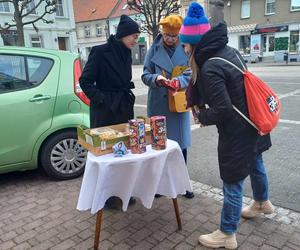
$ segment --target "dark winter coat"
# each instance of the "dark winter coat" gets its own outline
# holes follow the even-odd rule
[[[93,47],[90,53],[89,57],[79,81],[82,89],[90,100],[90,127],[95,127],[106,126],[120,123],[124,123],[133,118],[133,109],[135,98],[131,90],[135,85],[131,82],[132,74],[132,66],[131,51],[124,46],[122,42],[117,40],[114,36],[111,36],[106,44]]]
[[[233,109],[232,105],[234,105],[242,112],[248,116],[243,79],[243,75],[236,69],[227,63],[220,60],[207,60],[213,57],[221,57],[238,65],[242,68],[241,63],[237,56],[241,57],[237,51],[226,45],[228,41],[227,32],[227,26],[223,23],[216,26],[203,36],[195,51],[195,56],[196,62],[199,68],[199,76],[196,82],[200,96],[209,107],[201,111],[198,118],[203,125],[216,125],[219,133],[218,151],[218,155],[220,174],[223,181],[228,183],[240,181],[248,176],[250,168],[254,166],[257,148],[256,147],[258,136],[258,132]]]

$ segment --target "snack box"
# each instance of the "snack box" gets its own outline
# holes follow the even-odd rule
[[[86,149],[92,153],[97,156],[112,153],[112,146],[118,142],[123,141],[129,150],[129,123],[120,124],[90,129],[83,126],[77,126],[78,143]],[[146,144],[151,144],[151,129],[149,124],[145,124]]]

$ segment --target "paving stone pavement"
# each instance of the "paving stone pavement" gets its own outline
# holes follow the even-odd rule
[[[56,182],[35,172],[29,173],[2,175],[0,179],[0,250],[13,249],[27,249],[40,250],[47,249],[60,250],[69,249],[75,250],[93,249],[95,222],[95,216],[88,211],[82,212],[75,210],[81,183],[81,178],[73,180]],[[154,200],[152,209],[146,209],[139,203],[129,208],[127,212],[108,210],[104,211],[101,235],[100,249],[118,249],[122,250],[129,249],[143,250],[150,249],[161,250],[174,249],[180,250],[191,249],[208,249],[198,244],[197,239],[200,234],[207,233],[218,228],[220,218],[221,202],[223,198],[221,190],[196,182],[192,182],[196,194],[194,199],[178,198],[183,226],[183,231],[178,231],[172,201],[163,197]],[[242,220],[237,236],[239,249],[248,250],[258,249],[269,250],[275,249],[294,250],[300,249],[300,237],[299,214],[280,208],[276,208],[276,214],[268,218],[263,216],[252,220]],[[245,202],[249,203],[250,199],[245,197]]]

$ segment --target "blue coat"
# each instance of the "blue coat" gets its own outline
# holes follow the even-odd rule
[[[188,66],[188,58],[182,46],[179,43],[171,59],[163,46],[161,34],[155,40],[153,44],[147,53],[144,64],[144,68],[142,76],[142,82],[149,87],[148,94],[147,113],[149,117],[156,115],[162,115],[166,116],[167,122],[167,137],[178,142],[182,150],[188,148],[191,144],[190,114],[190,112],[178,113],[170,112],[168,105],[168,92],[166,88],[158,87],[155,82],[158,75],[162,75],[164,70],[166,78],[170,79],[172,70],[175,66]],[[181,88],[187,88],[190,77],[190,71],[188,71],[176,78],[180,81]]]

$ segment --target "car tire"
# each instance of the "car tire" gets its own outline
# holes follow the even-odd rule
[[[46,140],[40,152],[40,163],[47,175],[56,179],[63,180],[75,178],[80,176],[84,171],[85,164],[86,160],[87,151],[77,142],[77,135],[76,130],[65,130],[65,131],[55,134]]]

